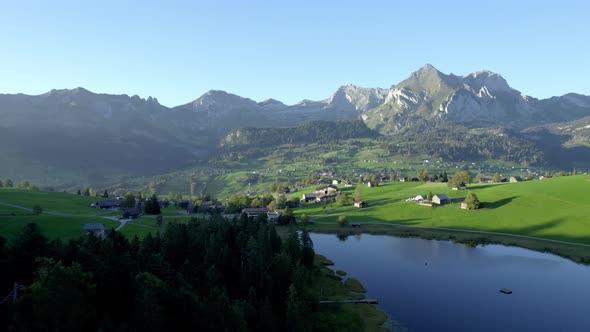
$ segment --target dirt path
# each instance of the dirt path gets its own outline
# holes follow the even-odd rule
[[[8,203],[0,202],[0,205],[11,207],[23,210],[32,212],[33,210],[34,209],[24,207],[19,205],[10,204]],[[55,212],[47,211],[43,211],[42,213],[51,215],[62,216],[78,216],[73,214]]]

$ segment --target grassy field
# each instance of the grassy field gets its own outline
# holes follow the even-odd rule
[[[69,217],[42,214],[40,215],[28,215],[0,216],[0,235],[10,240],[16,234],[22,230],[27,223],[35,223],[39,225],[44,236],[50,239],[55,239],[59,238],[65,240],[76,238],[83,234],[83,224],[96,222],[103,223],[106,229],[114,228],[120,224],[118,222],[97,217],[75,216],[67,216]]]
[[[578,243],[590,244],[590,201],[584,199],[586,193],[590,192],[590,177],[586,175],[575,176],[502,184],[473,184],[465,191],[453,191],[444,184],[412,182],[383,184],[375,188],[361,187],[363,200],[369,204],[364,210],[332,203],[324,206],[310,203],[295,211],[296,216],[309,214],[317,224],[309,225],[311,231],[341,231],[336,226],[337,216],[346,215],[349,221],[365,223],[363,230],[386,233],[388,225],[398,225],[472,230],[513,234]],[[99,216],[119,215],[120,212],[104,212],[89,207],[97,198],[54,192],[34,191],[0,188],[0,202],[30,207],[38,203],[45,211],[69,214],[65,216],[50,215],[45,213],[34,217],[29,211],[0,205],[0,234],[7,237],[27,222],[38,222],[48,236],[66,238],[78,236],[84,223],[91,222],[103,222],[108,227],[116,226],[117,222],[104,219]],[[136,234],[142,237],[152,230],[157,231],[155,216],[143,216],[122,229],[122,233],[132,236]],[[446,194],[453,200],[452,204],[431,208],[404,200],[419,195],[426,197],[429,192]],[[459,203],[469,191],[475,192],[483,204],[481,209],[473,211],[462,210]],[[188,222],[191,216],[175,214],[175,208],[163,209],[164,221]],[[300,196],[314,187],[307,187],[292,195]],[[340,188],[352,197],[355,188]]]
[[[319,322],[317,328],[327,330],[329,327],[337,331],[378,331],[380,332],[391,331],[381,326],[387,321],[387,316],[381,311],[374,306],[369,304],[331,304],[329,305],[321,305],[318,312],[314,314],[314,321]],[[321,300],[348,300],[352,298],[361,299],[365,298],[364,294],[357,293],[349,290],[339,277],[330,269],[319,263],[324,260],[323,256],[317,255],[316,259],[315,292],[320,295]],[[358,283],[357,287],[362,288],[361,282],[355,281]]]
[[[399,183],[383,184],[376,188],[362,187],[362,199],[368,203],[369,208],[359,209],[349,206],[341,206],[335,203],[329,204],[324,207],[314,204],[307,204],[301,209],[295,211],[296,215],[307,214],[313,217],[317,224],[309,226],[312,229],[326,227],[320,223],[335,224],[339,215],[345,215],[350,222],[369,222],[378,223],[474,230],[514,234],[579,243],[590,244],[590,202],[585,199],[585,194],[590,192],[590,176],[582,175],[514,183],[494,184],[476,184],[463,191],[454,191],[441,183]],[[453,200],[452,204],[431,208],[402,200],[419,195],[426,197],[429,192],[446,194]],[[462,210],[459,203],[466,195],[469,190],[475,192],[483,204],[481,209],[473,211]],[[342,190],[352,195],[354,188],[343,188]]]
[[[0,191],[0,202],[19,205],[24,207],[31,208],[36,204],[40,205],[44,211],[57,212],[67,214],[92,214],[101,213],[89,205],[101,199],[96,197],[80,196],[61,192],[35,191],[18,189],[2,188]]]
[[[103,218],[110,216],[122,216],[122,211],[108,211],[98,210],[89,206],[102,198],[82,196],[58,192],[35,191],[5,188],[0,188],[0,203],[4,203],[16,205],[29,209],[38,203],[43,209],[44,213],[40,215],[35,215],[30,211],[15,207],[0,205],[0,236],[10,239],[22,229],[26,224],[31,222],[39,224],[44,235],[49,238],[66,240],[76,238],[83,234],[83,224],[95,222],[103,223],[106,229],[118,227],[120,222]],[[130,238],[136,235],[141,238],[145,237],[149,232],[155,233],[160,231],[156,221],[156,216],[150,215],[144,215],[124,226],[120,231]],[[185,223],[190,220],[191,215],[177,215],[174,206],[162,210],[164,222],[176,222]]]

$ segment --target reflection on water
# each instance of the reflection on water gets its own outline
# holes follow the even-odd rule
[[[444,241],[370,235],[366,234],[351,236],[320,234],[311,234],[316,252],[326,256],[335,262],[337,268],[347,271],[350,276],[360,279],[367,289],[369,297],[380,299],[380,307],[390,315],[401,326],[396,326],[396,330],[407,329],[411,331],[533,331],[590,331],[590,305],[586,303],[590,298],[590,267],[574,263],[561,257],[520,248],[498,245],[472,246]],[[514,291],[510,296],[499,292],[502,287]]]

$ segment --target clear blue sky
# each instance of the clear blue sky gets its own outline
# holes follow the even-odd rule
[[[259,101],[272,97],[291,104],[303,99],[325,99],[341,85],[348,83],[371,87],[388,87],[402,80],[425,63],[430,63],[443,72],[463,75],[477,70],[488,69],[502,74],[514,88],[534,97],[546,97],[573,92],[590,94],[590,6],[587,1],[309,1],[163,1],[159,4],[146,1],[40,1],[7,1],[0,3],[0,93],[41,94],[53,88],[72,88],[81,86],[96,92],[113,93],[157,97],[163,105],[173,106],[191,101],[210,89],[220,89]]]

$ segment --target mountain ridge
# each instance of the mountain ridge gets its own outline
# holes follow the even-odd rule
[[[507,128],[516,133],[530,128],[543,127],[552,135],[536,135],[534,130],[525,135],[553,139],[560,144],[590,146],[586,117],[590,117],[590,96],[574,93],[543,99],[530,97],[511,87],[501,75],[487,70],[481,70],[462,76],[443,73],[428,63],[412,73],[404,80],[387,88],[373,88],[347,84],[340,87],[329,97],[320,101],[304,100],[291,106],[272,98],[260,102],[221,90],[211,90],[187,103],[172,107],[161,105],[155,97],[142,98],[136,95],[96,93],[80,87],[73,89],[55,89],[39,95],[11,94],[0,94],[0,139],[0,173],[13,177],[27,175],[17,166],[27,162],[28,174],[39,174],[45,178],[58,178],[49,170],[76,170],[82,179],[104,176],[104,169],[118,176],[131,173],[150,174],[175,168],[197,159],[205,160],[215,153],[220,141],[232,130],[238,128],[290,128],[312,121],[362,120],[369,128],[383,135],[403,135],[409,128],[413,131],[432,128]],[[567,129],[559,129],[553,124],[565,124],[560,126]],[[75,156],[67,151],[75,151]]]

